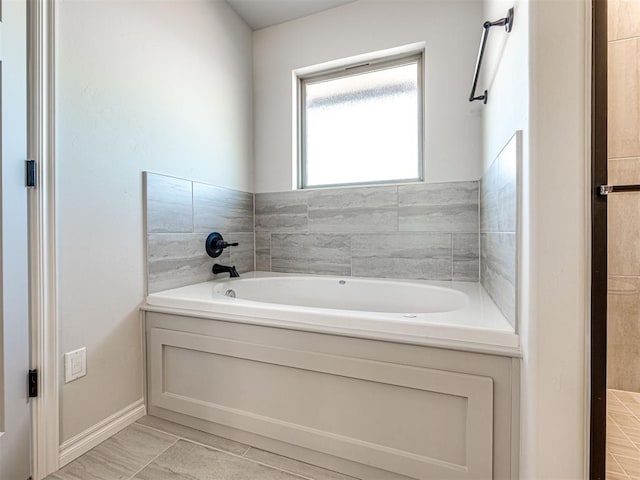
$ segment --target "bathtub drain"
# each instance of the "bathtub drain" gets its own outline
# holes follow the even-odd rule
[[[234,290],[233,289],[229,289],[225,292],[225,296],[231,297],[232,298],[236,298],[236,294]]]

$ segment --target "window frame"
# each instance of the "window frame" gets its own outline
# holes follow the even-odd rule
[[[297,171],[296,189],[315,189],[358,186],[400,184],[424,182],[424,126],[425,122],[424,77],[424,49],[420,50],[345,64],[338,67],[320,70],[309,74],[296,74],[297,96],[296,120],[297,142],[297,157],[296,161]],[[358,182],[327,184],[309,186],[306,176],[306,133],[305,104],[307,83],[313,83],[364,74],[410,64],[417,65],[418,146],[418,174],[417,178],[381,180]]]

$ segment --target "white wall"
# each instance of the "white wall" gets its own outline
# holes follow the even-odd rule
[[[292,70],[343,58],[418,42],[426,41],[426,112],[425,133],[426,181],[437,182],[479,179],[481,172],[481,106],[478,102],[471,104],[468,99],[482,26],[482,2],[475,0],[463,1],[437,0],[415,1],[380,1],[362,0],[335,9],[256,31],[253,39],[254,57],[255,193],[291,190],[293,174],[292,143]]]
[[[522,383],[522,426],[521,479],[586,479],[585,461],[587,434],[586,422],[587,388],[586,382],[585,343],[588,327],[588,201],[590,189],[587,184],[590,160],[586,145],[587,81],[590,72],[586,65],[587,44],[586,18],[590,3],[573,0],[552,1],[534,1],[530,2],[530,87],[529,156],[525,169],[523,270],[529,274],[523,278],[522,337],[524,353]]]
[[[138,306],[144,297],[144,254],[142,196],[142,170],[149,170],[249,191],[252,187],[252,133],[251,30],[223,1],[117,1],[60,1],[57,22],[57,149],[60,348],[64,352],[84,346],[88,349],[87,377],[62,386],[61,407],[61,442],[75,435],[142,397],[142,360]]]
[[[514,7],[514,19],[512,31],[507,33],[503,27],[491,27],[483,61],[482,79],[479,85],[479,91],[488,90],[488,101],[483,110],[483,139],[482,172],[486,170],[517,130],[523,130],[524,142],[526,146],[528,133],[529,87],[529,49],[529,20],[527,0],[484,0],[484,16],[486,20],[494,21],[506,16],[509,8]]]
[[[585,145],[586,87],[585,57],[586,53],[585,18],[588,2],[565,0],[550,2],[515,1],[515,20],[512,34],[494,36],[494,43],[488,46],[486,83],[489,87],[489,101],[484,112],[483,145],[483,164],[487,167],[516,130],[523,129],[523,192],[522,219],[520,331],[523,353],[521,383],[521,479],[575,480],[585,478],[586,440],[586,391],[585,338],[588,320],[587,309],[587,168],[589,160]],[[484,4],[487,18],[493,20],[504,16],[511,2],[489,0]]]

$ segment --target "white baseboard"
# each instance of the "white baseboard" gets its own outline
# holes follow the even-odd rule
[[[61,468],[136,421],[146,414],[146,407],[144,403],[144,399],[140,399],[133,403],[75,436],[65,441],[59,448],[59,467]]]

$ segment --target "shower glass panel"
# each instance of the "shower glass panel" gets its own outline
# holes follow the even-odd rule
[[[607,480],[640,478],[640,191],[610,193],[607,200],[608,234],[607,354]],[[608,184],[613,186],[640,184],[640,0],[608,0],[608,14]]]

